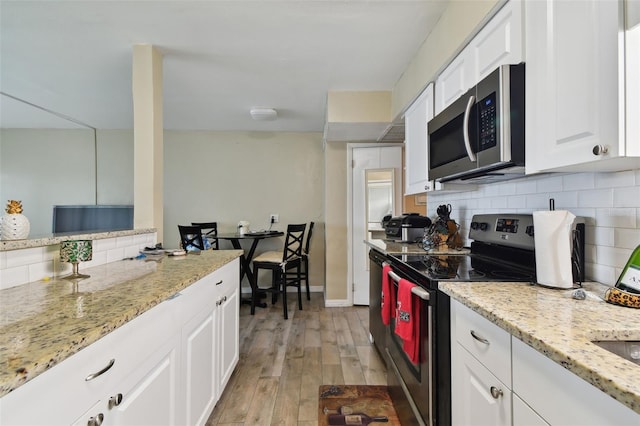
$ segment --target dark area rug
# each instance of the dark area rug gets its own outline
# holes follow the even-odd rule
[[[363,417],[387,419],[387,422],[374,422],[370,424],[401,425],[386,386],[350,385],[321,385],[319,389],[318,426],[368,424],[366,420],[361,422]]]

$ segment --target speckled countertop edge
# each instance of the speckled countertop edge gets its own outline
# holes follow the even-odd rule
[[[159,256],[159,261],[127,260],[84,269],[92,277],[75,283],[61,279],[34,282],[0,291],[0,397],[8,393],[136,317],[243,254],[242,250],[210,250],[201,254],[171,257],[165,255]]]
[[[543,354],[640,414],[640,367],[592,343],[593,340],[640,340],[640,312],[636,309],[612,305],[601,300],[606,287],[596,283],[585,283],[589,298],[581,301],[570,298],[571,290],[550,289],[523,283],[483,283],[441,282],[439,289],[523,341]]]
[[[58,244],[63,241],[78,239],[89,240],[95,240],[125,236],[144,234],[156,232],[156,228],[147,228],[145,229],[123,230],[118,231],[74,233],[60,234],[21,240],[0,240],[0,251],[6,251],[46,246]]]

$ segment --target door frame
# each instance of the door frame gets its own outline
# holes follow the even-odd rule
[[[353,258],[353,248],[355,243],[352,238],[353,232],[353,156],[353,148],[372,148],[397,147],[402,150],[401,158],[401,162],[398,175],[396,175],[396,186],[399,186],[400,192],[396,194],[394,202],[396,211],[401,211],[404,192],[404,143],[377,143],[347,143],[347,168],[348,170],[347,177],[347,238],[348,245],[347,252],[347,299],[346,301],[348,306],[353,306],[354,283],[353,280],[354,269]]]

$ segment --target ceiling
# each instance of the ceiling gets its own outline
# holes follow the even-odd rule
[[[446,0],[406,1],[363,0],[231,1],[108,1],[88,0],[10,1],[0,0],[0,91],[91,127],[102,129],[128,129],[133,128],[131,78],[133,44],[152,43],[163,55],[163,117],[165,129],[233,131],[276,131],[323,132],[326,119],[327,91],[385,91],[393,88],[446,6]],[[0,96],[1,127],[76,127],[77,123],[61,120],[52,125],[49,115],[6,96]],[[270,107],[279,111],[276,121],[253,121],[248,112],[253,107]]]

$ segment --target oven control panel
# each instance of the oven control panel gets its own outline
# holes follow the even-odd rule
[[[534,250],[533,216],[530,214],[482,214],[480,215],[474,215],[470,225],[469,238],[475,241],[479,241],[487,243],[491,243]]]

